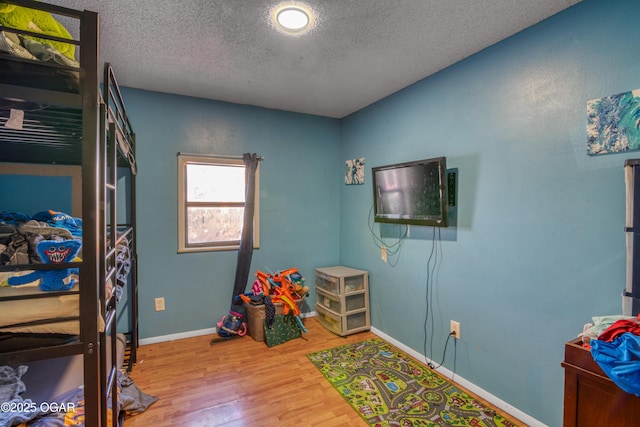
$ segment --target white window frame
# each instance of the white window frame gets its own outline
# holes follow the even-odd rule
[[[187,187],[186,166],[189,164],[198,164],[223,166],[227,165],[240,166],[244,167],[244,163],[242,158],[232,157],[178,154],[178,253],[202,252],[207,251],[220,251],[237,250],[240,243],[226,244],[187,246],[186,220],[187,200]],[[258,163],[255,180],[254,218],[253,241],[253,245],[255,249],[259,248],[259,238],[260,234],[259,225],[259,211],[260,167]]]

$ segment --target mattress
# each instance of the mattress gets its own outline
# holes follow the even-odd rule
[[[0,301],[0,332],[29,333],[42,334],[46,333],[75,335],[79,335],[79,324],[77,320],[64,320],[66,318],[79,316],[79,303],[78,284],[64,295],[58,294],[54,296],[40,297],[48,293],[40,290],[36,283],[20,286],[0,286],[0,299],[6,297],[13,297],[34,296],[29,299],[17,299]],[[7,275],[16,274],[1,272],[0,277],[0,283],[6,283]]]
[[[58,291],[54,294],[39,289],[38,285],[39,281],[19,286],[7,286],[7,279],[12,276],[27,274],[31,271],[22,271],[18,272],[0,272],[0,333],[10,332],[14,333],[53,334],[79,335],[79,321],[66,319],[72,317],[79,318],[79,276],[74,274],[65,279],[65,284],[70,280],[75,280],[75,286],[62,294]],[[114,291],[114,286],[110,280],[106,286],[106,299],[110,299]],[[99,315],[98,320],[100,331],[104,331],[104,319]],[[6,297],[31,297],[22,299],[2,300]],[[115,286],[116,290],[121,292],[120,286]],[[118,292],[116,292],[116,299],[118,300]]]

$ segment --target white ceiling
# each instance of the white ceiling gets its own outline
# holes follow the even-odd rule
[[[270,9],[280,2],[273,0],[43,0],[67,7],[97,11],[101,16],[101,58],[113,64],[120,84],[124,86],[337,118],[341,118],[490,46],[577,3],[582,0],[309,0],[305,1],[317,14],[316,26],[303,36],[285,35],[275,30],[270,21]]]

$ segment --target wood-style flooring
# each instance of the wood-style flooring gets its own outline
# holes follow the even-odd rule
[[[315,318],[307,318],[305,324],[309,331],[300,338],[269,348],[262,342],[257,342],[247,336],[210,345],[212,335],[191,338],[143,346],[138,351],[138,361],[130,375],[139,388],[146,393],[156,396],[160,399],[143,413],[125,419],[125,427],[161,427],[168,426],[195,427],[306,427],[330,427],[345,426],[364,427],[368,426],[308,360],[305,354],[374,337],[372,332],[364,332],[344,337],[338,337],[322,327]],[[525,425],[509,417],[520,426]]]

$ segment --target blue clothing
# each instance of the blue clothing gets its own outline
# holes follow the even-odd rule
[[[640,336],[627,332],[610,342],[602,340],[591,340],[591,354],[600,367],[615,384],[625,391],[640,397]]]
[[[32,218],[33,220],[45,222],[54,227],[64,228],[70,231],[74,237],[82,237],[82,218],[75,218],[68,214],[51,210],[38,212]]]
[[[28,221],[30,218],[25,214],[18,212],[12,212],[0,211],[0,223],[4,224],[17,225],[24,222]]]

